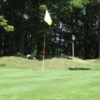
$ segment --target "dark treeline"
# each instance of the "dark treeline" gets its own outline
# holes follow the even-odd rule
[[[96,58],[100,57],[100,7],[100,3],[96,0],[79,0],[79,2],[74,0],[61,0],[63,1],[57,0],[52,1],[50,0],[4,0],[0,0],[0,49],[0,56],[10,55],[14,55],[15,53],[19,52],[26,55],[27,54],[31,54],[29,53],[36,55],[42,54],[43,50],[43,46],[44,32],[45,24],[44,19],[45,9],[47,8],[49,11],[53,21],[53,24],[50,26],[47,25],[46,42],[46,54],[60,54],[58,55],[65,54],[71,56],[72,54],[72,36],[73,34],[76,38],[74,42],[75,48],[75,56],[84,58],[85,59],[89,59]]]

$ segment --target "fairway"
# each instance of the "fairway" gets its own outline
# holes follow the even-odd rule
[[[100,100],[100,71],[98,70],[59,70],[45,70],[43,73],[41,70],[25,69],[18,69],[4,68],[0,68],[0,100]]]

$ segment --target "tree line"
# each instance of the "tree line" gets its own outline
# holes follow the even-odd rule
[[[46,54],[55,54],[59,55],[64,54],[71,56],[72,54],[72,36],[73,34],[76,38],[74,42],[75,44],[75,56],[80,57],[87,59],[96,58],[100,57],[100,4],[99,0],[66,0],[53,0],[55,1],[47,0],[15,0],[17,1],[11,0],[0,0],[0,56],[11,55],[13,55],[18,52],[25,54],[34,53],[32,54],[38,55],[43,53],[43,48],[44,30],[45,26],[44,17],[46,7],[48,9],[52,19],[53,23],[50,27],[47,24],[46,41]]]

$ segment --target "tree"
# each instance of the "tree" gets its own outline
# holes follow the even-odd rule
[[[99,5],[99,25],[98,23],[99,27],[98,26],[99,29],[99,61],[100,59],[100,2]]]
[[[0,39],[1,43],[0,48],[3,55],[11,54],[15,54],[17,52],[24,53],[22,54],[32,53],[37,50],[38,54],[42,53],[43,48],[43,44],[44,24],[44,18],[45,10],[47,7],[51,15],[53,22],[52,26],[47,26],[46,43],[46,52],[52,54],[59,54],[63,53],[69,55],[71,55],[71,44],[72,40],[71,39],[72,34],[76,36],[75,47],[75,56],[77,56],[85,58],[93,58],[97,57],[98,51],[94,48],[98,48],[97,44],[99,43],[98,40],[98,36],[99,32],[96,30],[100,29],[98,27],[98,18],[99,20],[98,11],[99,11],[98,0],[61,0],[56,0],[52,1],[48,0],[34,0],[36,1],[28,0],[19,0],[15,1],[9,0],[8,1],[4,0],[0,0],[1,7],[0,5],[1,19],[0,21],[1,29]],[[62,28],[59,27],[60,23],[62,23]],[[2,1],[7,1],[5,2]],[[12,26],[9,25],[14,25]]]
[[[6,0],[0,0],[0,14],[1,12],[0,19],[0,55],[4,55],[5,47],[5,41],[6,33],[13,31],[14,31],[14,27],[13,26],[8,24],[10,22],[6,19],[5,18],[5,13],[6,13],[4,9],[5,9]]]

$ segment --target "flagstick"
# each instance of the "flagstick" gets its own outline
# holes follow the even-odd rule
[[[45,24],[45,30],[44,35],[44,39],[43,52],[43,62],[42,71],[44,71],[44,64],[45,52],[45,41],[46,29],[46,21]]]

